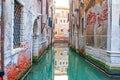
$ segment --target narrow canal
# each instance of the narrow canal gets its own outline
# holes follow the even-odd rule
[[[33,65],[32,69],[28,75],[24,80],[120,80],[120,79],[112,79],[108,77],[104,74],[92,66],[84,60],[84,59],[74,52],[70,50],[69,51],[68,44],[66,43],[57,43],[51,48],[50,48],[44,52],[44,53],[41,58],[39,63]]]

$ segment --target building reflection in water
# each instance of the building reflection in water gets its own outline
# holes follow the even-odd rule
[[[55,44],[54,45],[55,54],[54,57],[54,80],[68,80],[67,72],[68,64],[68,52],[69,48],[68,50],[68,44],[61,44],[57,43]]]
[[[53,66],[54,62],[54,56],[53,58],[54,54],[50,54],[52,53],[51,45],[48,51],[46,50],[42,56],[41,57],[39,62],[38,63],[34,63],[32,67],[32,70],[30,71],[28,76],[25,76],[27,77],[23,80],[54,80],[54,74],[53,73],[54,69],[53,71],[54,67],[54,64]],[[22,80],[21,78],[20,80]]]

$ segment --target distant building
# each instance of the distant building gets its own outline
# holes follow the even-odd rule
[[[68,19],[69,11],[69,0],[64,0],[64,3],[61,3],[63,2],[59,0],[55,0],[55,6],[54,21],[55,26],[54,29],[54,40],[57,41],[68,41],[69,35],[69,23]]]
[[[54,49],[58,52],[55,53],[55,60],[54,65],[55,69],[54,72],[55,70],[54,74],[57,75],[62,75],[62,74],[66,75],[67,74],[68,62],[68,48],[56,48]]]
[[[55,8],[55,19],[54,17],[55,21],[55,30],[54,28],[55,37],[69,37],[69,31],[68,33],[69,29],[69,24],[68,20],[69,8]]]

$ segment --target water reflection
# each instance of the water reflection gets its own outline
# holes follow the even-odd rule
[[[54,59],[54,80],[68,80],[67,72],[68,64],[68,44],[55,44],[54,47],[55,52]]]
[[[114,78],[114,79],[107,76],[95,68],[87,62],[84,60],[86,59],[84,59],[74,52],[70,50],[69,49],[69,53],[68,51],[69,55],[68,72],[67,71],[68,75],[68,80],[120,80],[120,78],[116,78],[118,79]]]
[[[47,50],[41,58],[40,62],[36,64],[34,64],[31,71],[28,76],[27,76],[25,80],[120,80],[120,78],[116,79],[110,78],[108,77],[104,74],[98,70],[96,69],[85,61],[84,59],[74,52],[68,49],[68,44],[64,43],[56,43],[58,44],[54,44],[53,51],[51,47]]]
[[[110,78],[108,77],[104,74],[95,68],[85,61],[85,59],[84,59],[74,52],[68,49],[68,44],[63,43],[61,44],[58,43],[54,45],[55,54],[54,57],[55,61],[54,59],[54,80],[120,80],[120,78],[116,79]]]
[[[48,51],[45,51],[44,55],[42,55],[39,63],[37,63],[33,64],[32,69],[29,74],[24,80],[55,80],[53,79],[54,77],[53,72],[54,62],[53,55],[54,57],[53,51],[52,53],[51,49],[50,47]]]

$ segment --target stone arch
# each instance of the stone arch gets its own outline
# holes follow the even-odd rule
[[[38,34],[38,25],[37,20],[34,21],[33,30],[33,37],[37,36]]]
[[[33,45],[32,52],[33,60],[35,59],[33,58],[38,58],[39,54],[38,56],[38,51],[39,51],[38,47],[39,41],[38,43],[39,39],[39,35],[38,22],[38,18],[34,20],[33,29]]]

